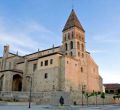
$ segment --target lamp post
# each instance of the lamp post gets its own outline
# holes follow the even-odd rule
[[[26,76],[28,77],[30,82],[29,95],[29,108],[31,108],[31,100],[32,96],[31,98],[32,86],[32,77],[30,76]]]
[[[84,105],[83,100],[83,95],[85,91],[85,87],[87,86],[83,85],[82,86],[82,107]]]

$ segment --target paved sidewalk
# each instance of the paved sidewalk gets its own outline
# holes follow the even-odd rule
[[[33,106],[29,109],[32,110],[120,110],[120,106],[115,105],[117,106],[113,105],[103,105],[105,106],[100,105],[96,107],[97,106],[87,106],[89,107],[85,106],[81,107],[83,106],[70,106],[72,107],[68,106],[62,106],[64,107],[57,106],[53,106],[47,105],[49,106],[39,105],[31,105]],[[10,105],[12,106],[0,106],[0,110],[29,110],[28,106],[24,105],[26,106],[14,106]]]

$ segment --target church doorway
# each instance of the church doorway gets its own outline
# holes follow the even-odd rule
[[[17,74],[13,76],[12,89],[12,91],[22,91],[22,77],[19,75]]]
[[[0,78],[0,91],[2,91],[3,84],[3,80],[4,76],[3,74]]]

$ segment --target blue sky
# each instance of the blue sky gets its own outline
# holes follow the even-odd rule
[[[26,54],[37,51],[39,47],[40,50],[52,47],[53,43],[56,46],[61,45],[62,37],[62,30],[67,19],[70,13],[72,8],[72,4],[74,4],[74,9],[81,23],[86,31],[86,45],[87,51],[91,52],[91,54],[99,66],[100,74],[103,78],[104,83],[120,83],[120,47],[120,0],[11,0],[0,0],[0,56],[2,56],[3,47],[6,43],[10,45],[10,51],[15,53],[18,49],[19,54],[23,55]]]

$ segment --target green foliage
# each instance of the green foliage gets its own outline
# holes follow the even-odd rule
[[[117,97],[119,99],[120,98],[120,94],[118,95],[113,96],[114,101]]]
[[[105,99],[105,93],[103,91],[101,94],[101,98],[104,99]]]

